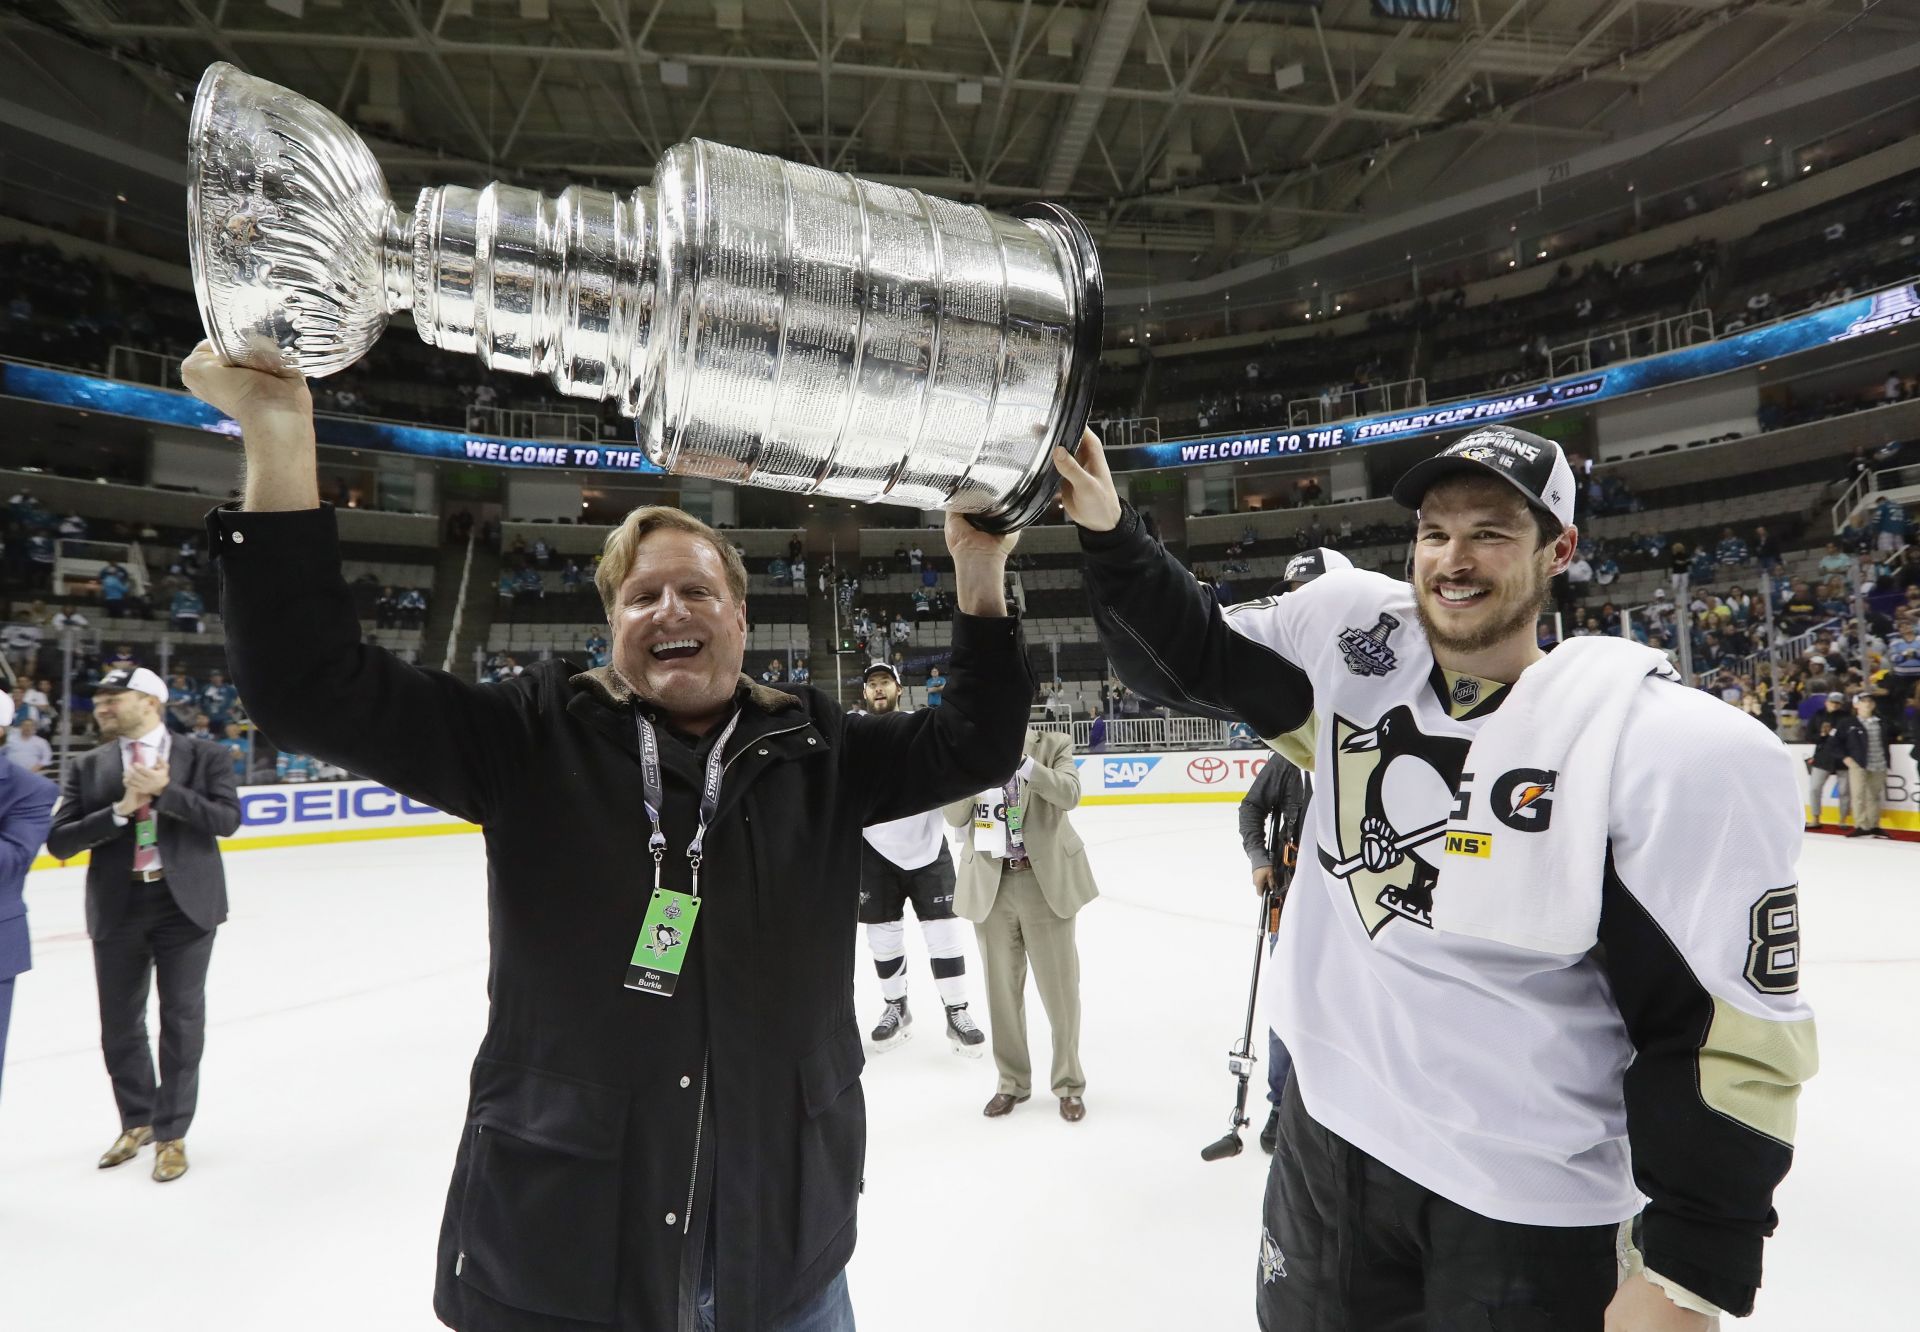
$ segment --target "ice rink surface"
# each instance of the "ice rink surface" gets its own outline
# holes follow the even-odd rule
[[[101,1056],[80,869],[35,872],[28,885],[37,966],[19,981],[0,1111],[0,1327],[9,1332],[401,1332],[438,1327],[429,1306],[436,1231],[464,1111],[468,1067],[485,1021],[484,869],[480,838],[458,835],[230,854],[232,913],[214,952],[207,1052],[188,1177],[163,1187],[147,1178],[152,1155],[108,1173],[93,1167],[118,1128]],[[1085,809],[1077,813],[1104,896],[1080,916],[1088,1118],[1068,1126],[1044,1091],[1003,1121],[979,1114],[994,1085],[991,1059],[963,1060],[946,1046],[917,928],[907,930],[917,1040],[867,1064],[870,1142],[859,1248],[849,1274],[859,1323],[868,1332],[1057,1332],[1250,1328],[1265,1158],[1250,1136],[1244,1156],[1204,1165],[1197,1150],[1223,1131],[1232,1091],[1224,1056],[1242,1024],[1256,912],[1229,804]],[[1920,1193],[1920,937],[1913,928],[1920,846],[1812,837],[1802,859],[1806,989],[1819,1014],[1823,1069],[1802,1098],[1797,1164],[1777,1198],[1781,1219],[1751,1332],[1911,1328],[1916,1195]],[[856,985],[863,1028],[878,1016],[877,982],[863,959]],[[1029,1027],[1038,1069],[1048,1062],[1045,1018],[1030,992]],[[987,1025],[972,954],[976,1016]]]

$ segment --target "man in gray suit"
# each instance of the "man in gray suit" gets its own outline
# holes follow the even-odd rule
[[[62,861],[89,850],[85,914],[95,956],[104,1052],[123,1131],[97,1164],[106,1169],[131,1160],[148,1141],[157,1143],[153,1179],[168,1183],[187,1172],[184,1137],[194,1113],[205,1023],[205,984],[216,928],[228,915],[224,873],[216,838],[234,833],[242,821],[229,755],[218,743],[169,734],[162,719],[169,691],[152,670],[113,670],[96,687],[93,712],[105,742],[68,765],[46,845]],[[157,974],[161,1025],[158,1081],[145,1025],[149,987]]]
[[[1002,1117],[1031,1096],[1031,1065],[1026,1038],[1024,995],[1029,960],[1053,1035],[1052,1090],[1068,1123],[1083,1119],[1085,1080],[1079,1057],[1080,995],[1074,916],[1098,894],[1082,843],[1066,815],[1080,800],[1080,782],[1067,735],[1028,729],[1022,764],[1003,787],[945,807],[947,822],[961,829],[955,908],[959,915],[974,921],[986,975],[992,1045],[998,1072],[998,1089],[983,1111],[989,1117]]]

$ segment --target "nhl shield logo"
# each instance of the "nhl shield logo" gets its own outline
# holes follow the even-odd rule
[[[1469,707],[1475,704],[1479,697],[1480,683],[1472,677],[1462,676],[1455,681],[1451,689],[1451,699],[1456,706]]]
[[[1380,612],[1376,625],[1364,630],[1352,626],[1342,630],[1338,641],[1349,672],[1359,676],[1384,676],[1398,666],[1397,656],[1388,644],[1389,634],[1400,626],[1400,620],[1386,612]]]
[[[1272,1237],[1270,1232],[1263,1228],[1260,1257],[1261,1278],[1263,1284],[1270,1285],[1276,1280],[1287,1277],[1284,1254]]]

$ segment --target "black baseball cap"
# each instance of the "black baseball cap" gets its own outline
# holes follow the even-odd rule
[[[1463,472],[1478,472],[1494,475],[1517,489],[1532,507],[1557,519],[1564,527],[1573,523],[1575,486],[1571,469],[1558,443],[1502,424],[1476,429],[1435,455],[1412,466],[1393,487],[1392,497],[1405,507],[1417,510],[1427,490],[1442,477]]]
[[[868,680],[875,672],[882,672],[892,677],[897,684],[904,684],[898,669],[894,664],[883,660],[875,660],[870,663],[863,673],[863,681]]]

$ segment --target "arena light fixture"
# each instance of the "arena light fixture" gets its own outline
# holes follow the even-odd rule
[[[689,66],[683,62],[662,60],[659,65],[660,80],[664,87],[687,88],[690,83]]]
[[[1305,81],[1304,66],[1298,61],[1274,69],[1273,77],[1276,92],[1285,92],[1303,85]]]
[[[972,80],[960,80],[954,85],[956,104],[962,106],[980,106],[982,101],[982,84]]]

